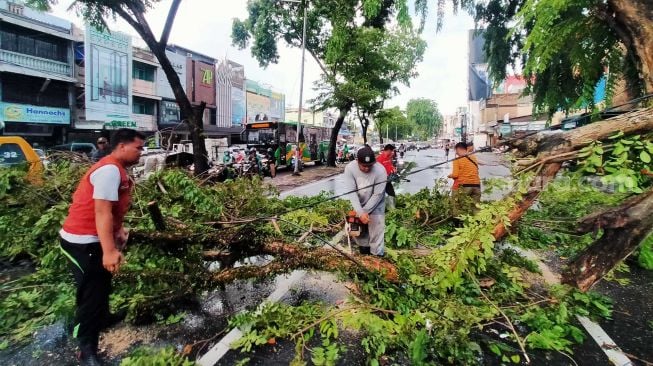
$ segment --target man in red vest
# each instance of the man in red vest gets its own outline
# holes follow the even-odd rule
[[[109,301],[112,274],[118,271],[123,259],[122,251],[127,239],[127,233],[123,226],[123,220],[130,206],[133,184],[127,173],[126,168],[137,163],[143,150],[145,137],[139,132],[129,129],[118,129],[111,139],[111,153],[93,165],[82,178],[74,194],[68,215],[60,231],[61,241],[61,250],[70,261],[73,275],[77,286],[75,323],[72,336],[79,340],[80,350],[80,361],[82,365],[100,365],[97,355],[100,331],[110,323]]]

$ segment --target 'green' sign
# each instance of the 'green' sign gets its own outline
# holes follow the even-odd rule
[[[108,122],[103,125],[107,128],[136,128],[137,126],[136,122],[134,121],[127,121],[113,120],[115,121]]]

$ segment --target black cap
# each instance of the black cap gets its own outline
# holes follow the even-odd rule
[[[395,150],[395,145],[393,144],[388,144],[386,145],[385,146],[383,150],[385,151],[390,150]]]
[[[357,151],[357,158],[358,162],[364,165],[371,165],[375,163],[376,161],[374,152],[371,147],[367,146],[363,147]]]

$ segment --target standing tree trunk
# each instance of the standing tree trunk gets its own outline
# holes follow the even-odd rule
[[[343,123],[353,104],[354,103],[349,102],[342,106],[339,111],[339,116],[331,132],[329,148],[327,158],[327,166],[336,167],[336,148],[338,135]]]
[[[144,15],[144,9],[133,3],[125,4],[129,11],[125,10],[120,3],[106,6],[130,24],[141,37],[156,57],[169,82],[176,100],[180,108],[181,113],[186,119],[189,129],[193,146],[195,175],[202,174],[208,170],[208,161],[203,132],[203,114],[205,106],[204,103],[194,108],[184,90],[178,75],[171,64],[165,52],[176,13],[182,0],[173,0],[159,41],[157,41]]]
[[[608,0],[608,7],[614,14],[614,23],[611,25],[619,36],[626,47],[636,54],[639,60],[639,66],[642,79],[647,92],[653,92],[653,6],[649,0]]]
[[[184,117],[189,129],[191,139],[193,147],[194,165],[194,172],[198,175],[208,171],[208,155],[204,141],[203,128],[203,115],[205,107],[205,102],[194,108],[184,90],[178,75],[172,66],[165,52],[165,48],[159,49],[158,45],[154,47],[156,48],[150,47],[157,58],[170,84],[174,95],[179,106],[182,117]]]

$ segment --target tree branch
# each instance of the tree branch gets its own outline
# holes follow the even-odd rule
[[[128,3],[127,5],[129,9],[132,13],[136,19],[138,25],[140,25],[139,28],[135,28],[139,34],[150,47],[154,52],[154,48],[161,48],[160,43],[156,41],[156,40],[149,24],[145,18],[142,10],[135,7],[132,3]]]
[[[145,31],[144,29],[138,21],[131,16],[120,6],[117,5],[111,8],[112,11],[125,20],[128,24],[134,28],[134,30],[142,36],[142,35]]]
[[[179,7],[182,0],[173,0],[167,17],[166,22],[159,41],[159,45],[164,48],[167,46],[170,34],[174,21],[177,12]]]

